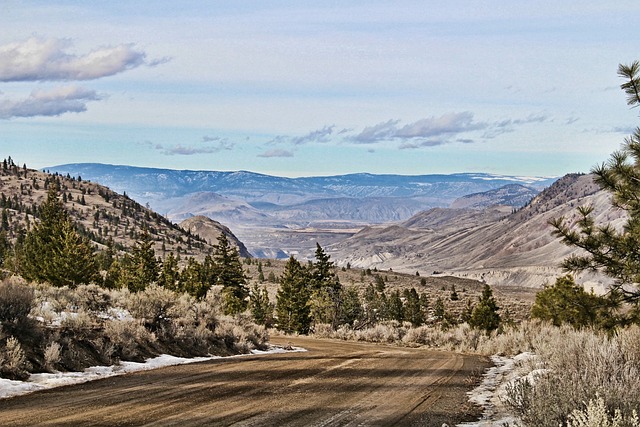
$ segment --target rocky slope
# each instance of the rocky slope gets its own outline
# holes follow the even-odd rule
[[[548,220],[564,216],[570,220],[576,220],[576,207],[584,205],[593,205],[597,220],[621,224],[624,220],[623,213],[611,207],[609,194],[598,190],[590,175],[567,175],[534,198],[527,206],[512,214],[501,214],[494,210],[477,211],[473,210],[433,210],[421,213],[402,224],[390,227],[369,228],[340,243],[331,246],[328,251],[335,258],[355,266],[372,267],[410,272],[453,272],[458,275],[483,279],[492,284],[541,286],[563,272],[558,266],[559,261],[575,250],[562,244],[553,235]],[[584,280],[594,279],[586,276]]]
[[[195,216],[182,221],[179,225],[182,229],[186,230],[193,235],[196,235],[203,239],[210,245],[216,245],[219,237],[221,234],[225,234],[230,244],[237,248],[241,257],[249,258],[252,256],[242,242],[233,234],[229,228],[205,216]]]
[[[133,245],[143,232],[148,232],[154,242],[154,248],[158,256],[163,256],[169,252],[179,253],[183,255],[200,257],[212,250],[212,241],[198,235],[198,229],[186,229],[170,221],[161,215],[122,194],[117,193],[102,185],[69,175],[52,174],[14,165],[9,161],[6,168],[0,166],[0,209],[8,221],[0,228],[12,241],[22,234],[37,220],[37,207],[46,199],[48,187],[55,183],[61,190],[60,198],[68,212],[83,234],[90,238],[98,248],[104,248],[110,243],[118,250],[124,250]],[[238,242],[239,248],[245,248],[234,236],[230,240]],[[219,227],[231,236],[231,232],[220,225]]]

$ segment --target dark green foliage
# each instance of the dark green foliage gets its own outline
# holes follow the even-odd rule
[[[274,305],[270,302],[267,290],[266,288],[259,288],[257,284],[256,284],[251,288],[249,304],[251,313],[254,320],[257,324],[263,325],[268,327],[272,326],[273,322]]]
[[[425,321],[425,317],[423,309],[423,305],[420,300],[420,298],[414,287],[410,289],[405,289],[403,295],[405,300],[404,305],[404,320],[411,322],[414,327],[421,326]]]
[[[369,284],[364,293],[363,298],[364,321],[368,324],[374,324],[386,318],[386,295],[382,292],[378,292],[372,284]]]
[[[557,218],[550,222],[555,229],[554,234],[562,239],[565,244],[583,249],[585,255],[573,255],[564,260],[563,267],[570,272],[577,272],[587,270],[598,270],[615,279],[612,295],[615,299],[622,295],[624,301],[633,302],[640,300],[640,197],[640,128],[636,128],[635,132],[625,140],[620,150],[613,153],[608,161],[595,167],[592,172],[596,176],[595,181],[601,188],[611,193],[613,205],[627,212],[628,218],[623,229],[616,229],[611,224],[596,225],[592,214],[594,208],[587,206],[578,208],[579,219],[574,227],[563,218]],[[640,62],[636,61],[629,65],[619,65],[618,74],[626,81],[620,86],[628,97],[627,101],[630,106],[640,105]]]
[[[483,330],[487,332],[490,332],[497,329],[500,325],[500,315],[497,313],[499,308],[493,296],[492,290],[490,286],[485,284],[482,294],[472,312],[471,317],[468,324],[474,328]]]
[[[309,285],[312,290],[326,289],[328,288],[337,291],[341,289],[341,285],[335,271],[335,264],[330,260],[330,256],[326,254],[323,248],[317,243],[316,245],[315,260],[309,273]]]
[[[210,284],[206,282],[203,272],[203,265],[198,262],[195,258],[189,258],[186,265],[183,269],[179,276],[179,284],[178,291],[185,292],[199,299],[201,299],[205,297],[210,287]],[[166,277],[169,281],[172,273],[170,270],[166,271],[168,277]],[[163,264],[163,273],[165,272]]]
[[[165,258],[162,265],[158,279],[158,284],[163,287],[173,290],[178,290],[179,285],[180,275],[177,259],[171,251]]]
[[[126,287],[132,292],[142,291],[147,287],[158,280],[159,266],[153,247],[153,242],[149,234],[145,232],[141,236],[132,249],[130,254],[126,254],[120,262],[119,276],[117,280],[118,287]]]
[[[358,321],[363,321],[364,311],[358,292],[358,291],[355,287],[345,287],[342,291],[338,323],[353,326]]]
[[[531,310],[531,316],[551,323],[557,326],[566,323],[578,328],[589,326],[607,326],[612,320],[611,308],[608,300],[587,292],[580,286],[576,284],[572,276],[568,275],[557,279],[554,285],[546,287],[543,291],[537,293],[535,302]]]
[[[311,311],[311,316],[314,323],[324,323],[329,324],[335,329],[340,323],[343,288],[335,272],[335,266],[323,249],[319,244],[316,243],[315,262],[310,263],[309,269],[307,273],[308,277],[307,284],[311,293],[311,299],[310,303]]]
[[[98,280],[98,266],[93,247],[88,240],[80,236],[74,227],[67,213],[58,199],[56,186],[52,185],[49,189],[47,198],[40,208],[40,221],[28,233],[19,250],[18,269],[25,279],[41,282],[48,282],[55,286],[67,286],[74,287],[80,284],[87,284]]]
[[[451,289],[450,298],[451,301],[455,301],[459,300],[459,296],[457,292],[456,293],[455,285],[451,285]]]
[[[3,229],[0,233],[0,268],[4,267],[5,263],[5,259],[9,256],[12,246],[7,236],[6,232]]]
[[[397,321],[402,322],[404,319],[404,309],[399,290],[394,290],[390,295],[387,302],[387,308],[386,310],[388,319]]]
[[[215,271],[216,279],[218,284],[223,286],[224,313],[233,315],[238,314],[246,310],[248,302],[249,291],[243,269],[239,254],[236,248],[231,247],[225,234],[222,232],[218,238],[218,243],[214,249],[212,260]]]
[[[280,287],[277,293],[277,303],[276,307],[277,323],[277,327],[284,332],[305,334],[309,332],[311,322],[309,301],[310,293],[307,283],[307,273],[300,263],[291,255],[286,265],[280,281]]]
[[[433,306],[433,315],[436,321],[440,322],[444,320],[445,319],[446,311],[445,307],[444,302],[441,297],[438,297],[434,303]]]

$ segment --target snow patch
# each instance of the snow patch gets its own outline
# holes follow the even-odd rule
[[[469,401],[475,403],[483,408],[483,415],[479,421],[459,424],[456,427],[486,427],[508,425],[512,425],[516,424],[517,419],[509,413],[503,402],[503,396],[505,396],[507,385],[520,378],[520,373],[516,368],[520,365],[529,360],[535,358],[534,354],[529,352],[525,352],[512,357],[506,357],[495,355],[491,357],[494,366],[488,369],[481,384],[469,393]]]

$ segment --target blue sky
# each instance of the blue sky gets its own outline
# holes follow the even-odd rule
[[[180,169],[245,170],[284,176],[328,175],[357,172],[412,174],[478,172],[526,175],[560,175],[575,171],[585,172],[608,156],[638,124],[638,111],[627,107],[616,65],[640,59],[640,33],[634,30],[640,17],[640,2],[634,1],[344,1],[149,1],[121,2],[4,0],[0,5],[0,142],[4,155],[36,168],[74,162],[97,162]]]

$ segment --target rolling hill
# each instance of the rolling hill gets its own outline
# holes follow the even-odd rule
[[[231,242],[235,242],[239,249],[245,251],[245,256],[249,255],[244,246],[226,226],[209,219],[202,221],[206,226],[207,234],[197,235],[203,227],[193,228],[191,223],[179,225],[128,197],[99,184],[68,175],[52,174],[9,164],[6,169],[0,167],[0,208],[8,220],[2,230],[10,240],[16,240],[37,218],[37,208],[46,198],[49,186],[55,183],[61,190],[60,198],[72,219],[83,234],[93,241],[99,249],[111,244],[117,250],[123,250],[131,246],[144,232],[148,232],[154,242],[154,248],[158,256],[163,256],[169,252],[179,253],[184,256],[202,257],[212,249],[214,230],[227,234]]]

